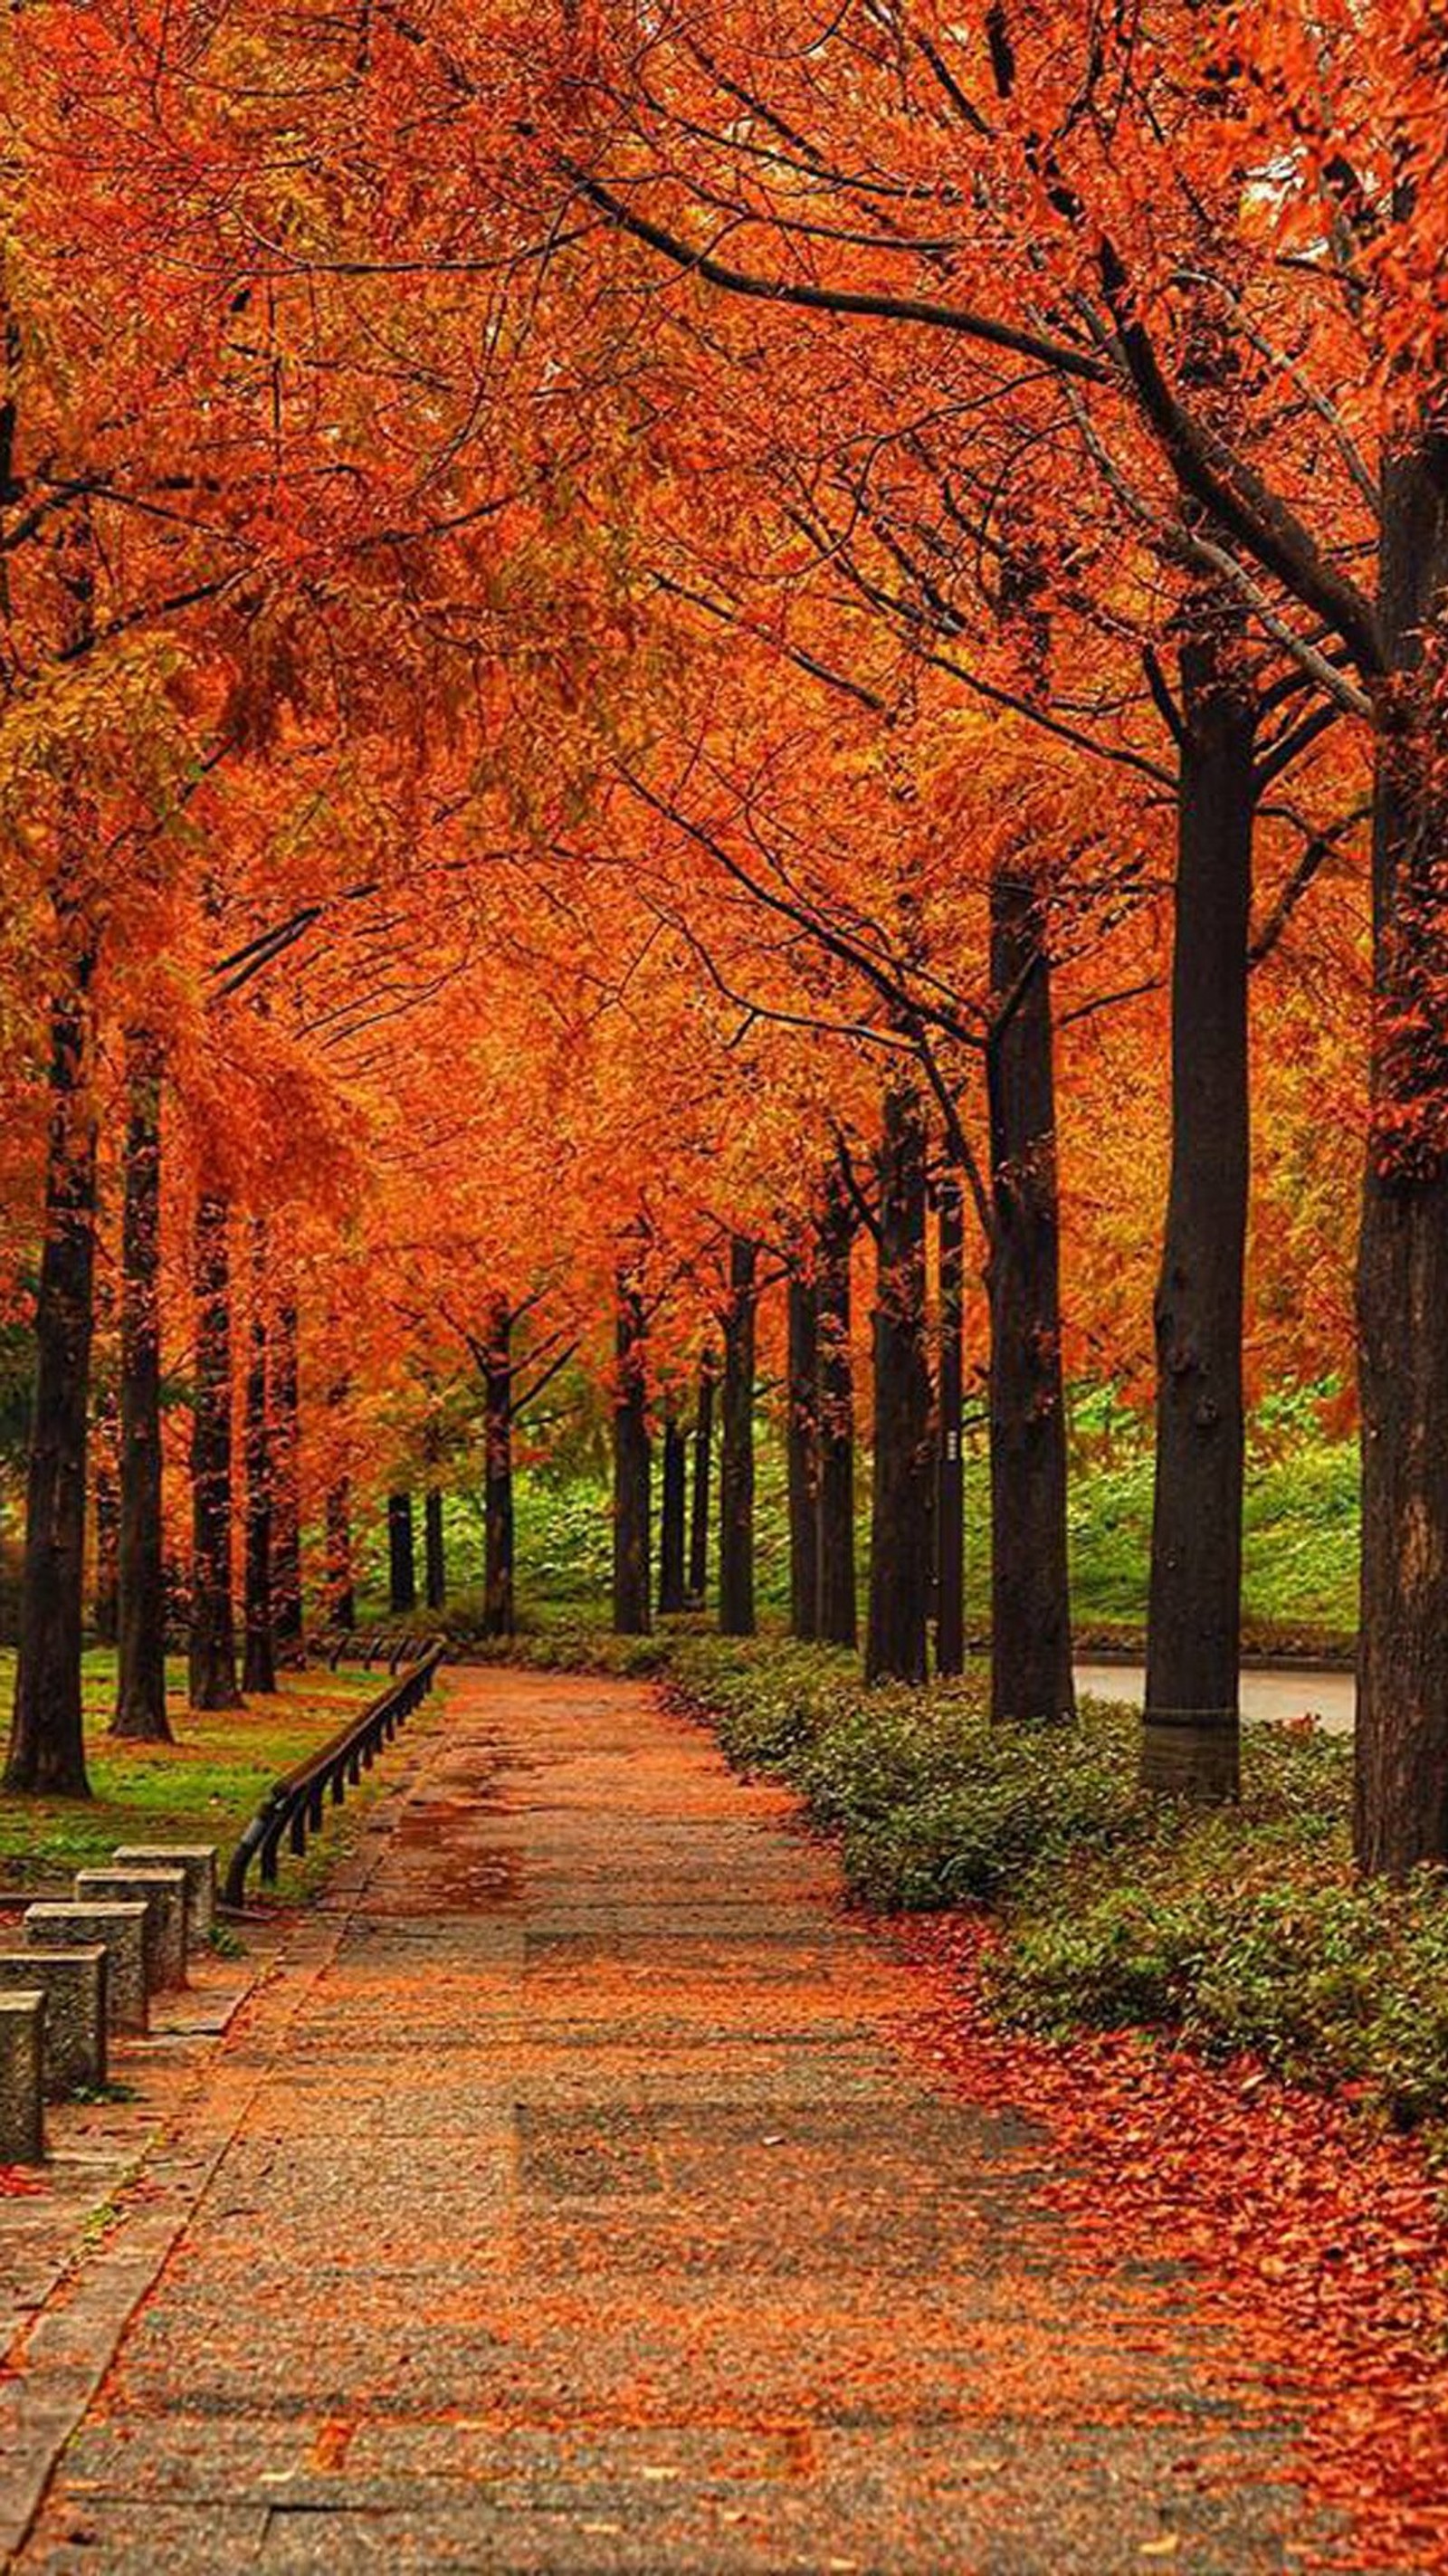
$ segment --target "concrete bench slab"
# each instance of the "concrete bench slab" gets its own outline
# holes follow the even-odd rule
[[[106,1983],[107,1955],[104,1946],[0,1952],[0,1995],[38,1988],[46,1997],[44,2069],[44,2091],[47,2099],[59,2099],[103,2087],[107,2079]]]
[[[145,1939],[147,1915],[145,1902],[65,1901],[33,1903],[24,1914],[22,1928],[26,1944],[45,1951],[103,1944],[107,1952],[107,2025],[109,2031],[143,2035],[149,2026]]]
[[[203,1946],[209,1941],[215,1922],[218,1875],[218,1851],[216,1846],[155,1845],[118,1847],[111,1856],[116,1869],[162,1868],[183,1870],[187,1886],[187,1937],[189,1950]]]
[[[43,1991],[33,1988],[0,1995],[0,2164],[33,2164],[44,2160],[43,2075],[46,1998]]]
[[[186,1984],[186,1879],[179,1868],[91,1868],[76,1873],[74,1890],[77,1901],[140,1901],[148,1907],[145,1942],[147,1979],[149,1990],[181,1988]]]

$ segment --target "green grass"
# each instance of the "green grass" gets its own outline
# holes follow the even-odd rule
[[[1268,1413],[1254,1427],[1249,1456],[1244,1525],[1244,1630],[1249,1648],[1336,1653],[1350,1649],[1356,1621],[1358,1522],[1357,1461],[1353,1443],[1323,1439],[1303,1405],[1284,1423]],[[1153,1464],[1146,1430],[1135,1417],[1080,1397],[1074,1403],[1070,1528],[1073,1605],[1080,1644],[1135,1648],[1145,1632]],[[524,1630],[597,1625],[606,1620],[610,1575],[611,1518],[608,1485],[596,1477],[524,1472],[516,1479],[518,1608]],[[756,1593],[762,1616],[785,1612],[788,1593],[788,1546],[783,1465],[777,1441],[760,1431],[756,1504]],[[978,1444],[967,1463],[967,1598],[971,1629],[981,1636],[989,1624],[989,1520],[987,1464]],[[477,1564],[482,1548],[476,1513],[460,1507],[449,1519],[451,1625],[464,1634],[478,1616]],[[863,1496],[858,1549],[862,1576],[868,1560],[868,1497]]]
[[[94,1796],[89,1800],[0,1796],[0,1879],[12,1887],[46,1881],[104,1861],[118,1843],[142,1841],[215,1841],[226,1853],[271,1782],[334,1732],[383,1684],[376,1673],[314,1671],[286,1677],[279,1694],[232,1713],[199,1714],[185,1708],[183,1666],[168,1667],[170,1713],[177,1740],[173,1746],[122,1744],[106,1736],[114,1690],[115,1655],[98,1648],[85,1657],[84,1684],[88,1767]],[[285,1884],[296,1893],[312,1884],[339,1848],[331,1823],[301,1865],[294,1864]],[[8,1708],[13,1687],[14,1654],[0,1652],[0,1691]],[[341,1815],[353,1819],[361,1806],[354,1791]]]

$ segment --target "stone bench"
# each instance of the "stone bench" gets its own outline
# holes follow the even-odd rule
[[[81,1870],[75,1876],[74,1891],[77,1902],[140,1902],[146,1907],[145,1952],[148,1991],[179,1988],[186,1984],[186,1877],[180,1869],[152,1867],[123,1869],[114,1867]]]
[[[39,1950],[64,1950],[103,1944],[107,1953],[106,1995],[108,2031],[144,2035],[149,2026],[146,1944],[147,1906],[145,1902],[67,1901],[33,1903],[24,1914],[22,1928],[26,1944]]]
[[[188,1951],[203,1947],[209,1942],[215,1923],[218,1871],[217,1846],[121,1846],[112,1853],[112,1865],[117,1869],[181,1869],[186,1879]]]
[[[46,2000],[44,1992],[35,1987],[0,1994],[0,2164],[36,2164],[44,2159],[43,2083]]]
[[[0,1951],[0,1996],[17,1991],[40,1989],[46,2000],[43,2085],[46,2098],[55,2099],[102,2088],[107,2080],[106,1982],[108,1953],[102,1945],[82,1948]]]

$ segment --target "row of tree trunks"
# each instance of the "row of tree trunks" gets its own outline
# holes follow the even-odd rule
[[[484,1430],[484,1634],[491,1638],[508,1638],[515,1630],[515,1531],[513,1477],[514,1388],[512,1354],[513,1315],[507,1301],[499,1297],[492,1305],[483,1352]]]
[[[819,1293],[815,1268],[792,1267],[787,1286],[787,1338],[786,1439],[791,1633],[808,1641],[819,1636],[820,1545],[819,1432]]]
[[[687,1439],[675,1406],[671,1401],[666,1407],[663,1426],[657,1607],[661,1616],[679,1613],[687,1606],[686,1522]]]
[[[302,1582],[299,1463],[299,1401],[298,1310],[293,1295],[284,1295],[276,1311],[269,1408],[272,1509],[272,1595],[275,1663],[282,1669],[301,1669],[305,1663],[304,1612]],[[266,1300],[270,1283],[258,1279],[256,1291],[259,1304]]]
[[[97,1124],[91,1095],[94,949],[79,925],[71,925],[70,974],[53,1001],[44,1233],[35,1314],[36,1374],[28,1476],[26,1534],[15,1702],[5,1781],[14,1790],[83,1796],[88,1794],[82,1727],[81,1670],[87,1446],[95,1255]]]
[[[408,1490],[395,1489],[387,1495],[388,1565],[389,1569],[389,1608],[394,1617],[406,1616],[415,1610],[417,1603],[414,1521],[412,1497]]]
[[[442,1492],[436,1485],[429,1485],[425,1494],[424,1517],[424,1591],[427,1608],[437,1610],[446,1605],[446,1562]]]
[[[1421,1862],[1448,1863],[1448,1062],[1444,1008],[1448,963],[1443,884],[1448,823],[1441,759],[1443,626],[1448,600],[1448,434],[1433,416],[1402,424],[1382,466],[1378,619],[1389,676],[1381,690],[1372,855],[1374,1040],[1370,1132],[1365,1164],[1358,1267],[1363,1524],[1354,1839],[1359,1861],[1368,1870],[1400,1878]]]
[[[163,1560],[160,1299],[160,1225],[162,1048],[150,1031],[134,1030],[127,1038],[127,1129],[125,1141],[120,1332],[118,1590],[118,1683],[112,1731],[123,1738],[170,1741],[165,1692],[165,1593]]]
[[[939,1344],[937,1398],[935,1659],[941,1676],[960,1675],[965,1665],[965,1613],[964,1580],[965,1507],[963,1425],[965,1276],[964,1212],[959,1177],[949,1170],[941,1177],[936,1193],[939,1294]]]
[[[717,1357],[712,1350],[706,1350],[700,1365],[693,1447],[693,1480],[689,1523],[688,1598],[691,1606],[702,1607],[707,1595],[710,1513],[710,1489],[715,1391],[718,1371]]]
[[[117,1645],[119,1626],[119,1550],[120,1498],[118,1417],[115,1396],[109,1390],[96,1407],[91,1443],[93,1460],[92,1481],[95,1545],[95,1568],[92,1621],[96,1642],[109,1646]]]
[[[1156,1310],[1156,1445],[1142,1778],[1147,1789],[1209,1800],[1236,1796],[1239,1779],[1239,1658],[1245,1425],[1243,1379],[1244,1274],[1250,1167],[1248,998],[1256,708],[1237,671],[1237,613],[1209,597],[1199,603],[1199,631],[1183,646],[1172,983],[1171,1166]]]
[[[1059,1231],[1050,968],[1039,887],[1024,857],[993,870],[990,893],[991,987],[995,1013],[986,1055],[992,1210],[988,1281],[991,1328],[989,1423],[992,1555],[992,1720],[1054,1721],[1074,1711],[1067,1549],[1067,1452],[1060,1330]]]
[[[924,1680],[927,1667],[927,1635],[931,1593],[933,1452],[931,1388],[926,1353],[926,1120],[920,1093],[908,1078],[893,1078],[886,1088],[881,1141],[877,1156],[876,1283],[872,1338],[875,1425],[869,1596],[865,1656],[866,1679]]]
[[[858,1642],[857,1609],[851,1260],[856,1219],[842,1174],[830,1171],[817,1228],[815,1292],[817,1361],[818,1534],[817,1629],[820,1640],[853,1649]]]
[[[758,1249],[752,1239],[736,1234],[730,1241],[727,1303],[723,1323],[723,1360],[719,1494],[719,1628],[724,1635],[747,1636],[755,1634],[754,1559],[755,1458],[754,1449],[755,1363]]]
[[[612,1602],[614,1632],[625,1635],[647,1634],[650,1628],[650,1486],[651,1452],[647,1410],[646,1317],[642,1292],[635,1273],[623,1268],[616,1282],[614,1440],[615,1475]]]
[[[193,1286],[195,1310],[195,1389],[191,1452],[193,1524],[188,1696],[193,1707],[222,1711],[242,1705],[237,1678],[233,1583],[232,1389],[229,1210],[226,1198],[214,1190],[203,1193],[196,1212],[193,1248]]]
[[[246,1515],[245,1528],[243,1690],[267,1695],[275,1691],[277,1655],[273,1577],[274,1508],[273,1503],[274,1451],[268,1416],[268,1373],[269,1339],[267,1316],[268,1258],[267,1232],[264,1220],[258,1217],[251,1224],[251,1284],[248,1363],[245,1388]]]

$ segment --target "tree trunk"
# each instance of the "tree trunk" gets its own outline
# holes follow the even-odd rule
[[[1172,981],[1172,1135],[1169,1195],[1155,1312],[1157,1371],[1155,1472],[1142,1781],[1147,1790],[1207,1800],[1235,1797],[1239,1786],[1239,1676],[1244,1429],[1242,1340],[1250,1155],[1248,964],[1254,811],[1255,708],[1233,668],[1234,617],[1209,597],[1204,614],[1220,611],[1217,626],[1187,640],[1181,655],[1182,703]]]
[[[965,1540],[963,1417],[964,1375],[964,1217],[960,1180],[948,1172],[940,1182],[937,1206],[939,1273],[939,1325],[936,1545],[936,1669],[943,1676],[959,1675],[965,1664],[964,1544]]]
[[[93,1602],[93,1630],[98,1645],[113,1646],[117,1643],[119,1624],[119,1526],[120,1502],[117,1466],[117,1423],[115,1402],[112,1396],[101,1406],[95,1427],[94,1444],[96,1453],[93,1480],[95,1544],[95,1572]]]
[[[991,1324],[990,1427],[992,1552],[992,1714],[994,1721],[1055,1719],[1074,1712],[1068,1575],[1066,1425],[1060,1349],[1059,1224],[1054,1099],[1052,1004],[1037,888],[1027,867],[1006,862],[995,869],[991,887],[991,972],[996,1018],[987,1052],[992,1195],[992,1241],[988,1277]]]
[[[686,1438],[672,1403],[666,1412],[663,1441],[659,1565],[658,1608],[661,1615],[676,1613],[686,1606],[685,1570],[686,1540]]]
[[[300,1514],[300,1437],[298,1313],[294,1299],[287,1295],[278,1306],[272,1340],[272,1597],[276,1663],[285,1670],[303,1669],[306,1662]]]
[[[924,1680],[927,1668],[927,1627],[932,1576],[931,1501],[933,1470],[930,1387],[925,1345],[925,1119],[917,1090],[898,1079],[886,1089],[878,1163],[879,1191],[876,1297],[873,1321],[874,1462],[868,1623],[865,1656],[866,1679]]]
[[[714,1395],[717,1378],[717,1361],[712,1351],[705,1351],[700,1360],[696,1416],[693,1438],[693,1481],[690,1519],[688,1593],[690,1606],[702,1607],[706,1601],[708,1574],[710,1476],[713,1428]]]
[[[790,1573],[791,1631],[798,1639],[811,1640],[819,1635],[819,1308],[817,1280],[792,1270],[787,1288],[788,1408],[786,1431]]]
[[[53,1001],[44,1236],[35,1313],[36,1373],[28,1469],[26,1529],[14,1711],[5,1782],[7,1789],[87,1797],[81,1699],[87,1428],[93,1319],[97,1135],[90,1091],[94,952],[84,946],[74,958],[72,979]]]
[[[827,1184],[825,1206],[820,1219],[816,1274],[819,1396],[819,1541],[818,1628],[822,1640],[852,1648],[857,1644],[857,1601],[855,1531],[853,1377],[851,1342],[851,1262],[855,1221],[842,1178],[832,1174]]]
[[[272,1453],[268,1411],[267,1249],[264,1220],[252,1218],[250,1343],[245,1396],[246,1518],[244,1598],[243,1689],[269,1695],[276,1689],[276,1658],[273,1631],[272,1543],[273,1539]]]
[[[389,1607],[393,1617],[406,1616],[415,1610],[417,1601],[412,1497],[408,1490],[390,1492],[387,1501],[389,1556]]]
[[[647,1413],[646,1326],[642,1294],[632,1274],[620,1270],[617,1283],[614,1437],[613,1628],[620,1635],[647,1634],[650,1629],[650,1444]]]
[[[1420,1862],[1448,1862],[1448,1058],[1443,999],[1448,983],[1444,882],[1448,811],[1441,775],[1441,645],[1448,599],[1448,437],[1427,427],[1388,454],[1384,466],[1379,616],[1394,676],[1382,704],[1373,832],[1373,962],[1375,1031],[1371,1128],[1364,1177],[1358,1279],[1363,1467],[1363,1527],[1354,1842],[1363,1868],[1400,1877]]]
[[[512,1637],[515,1627],[514,1506],[512,1442],[513,1412],[512,1313],[501,1298],[492,1305],[483,1365],[484,1405],[484,1487],[485,1565],[483,1631],[487,1637]]]
[[[127,1041],[128,1119],[125,1144],[120,1341],[120,1513],[118,1543],[118,1684],[112,1734],[141,1741],[171,1741],[165,1686],[166,1598],[163,1549],[160,1310],[161,1046],[148,1032],[137,1031]]]
[[[425,1557],[425,1596],[427,1607],[435,1610],[443,1608],[446,1602],[446,1572],[442,1493],[436,1486],[429,1486],[425,1499],[424,1553]]]
[[[207,1192],[199,1200],[195,1222],[193,1284],[195,1305],[196,1381],[191,1452],[193,1528],[189,1670],[191,1706],[203,1710],[228,1710],[244,1705],[237,1683],[232,1578],[232,1421],[231,1322],[227,1200]]]
[[[326,1572],[328,1622],[346,1634],[356,1629],[357,1623],[351,1520],[350,1479],[340,1474],[329,1486],[326,1499]]]
[[[746,1636],[755,1634],[754,1575],[754,1435],[756,1288],[757,1246],[748,1239],[735,1235],[730,1242],[729,1301],[725,1320],[721,1413],[722,1435],[720,1477],[719,1576],[719,1627],[722,1634]]]

